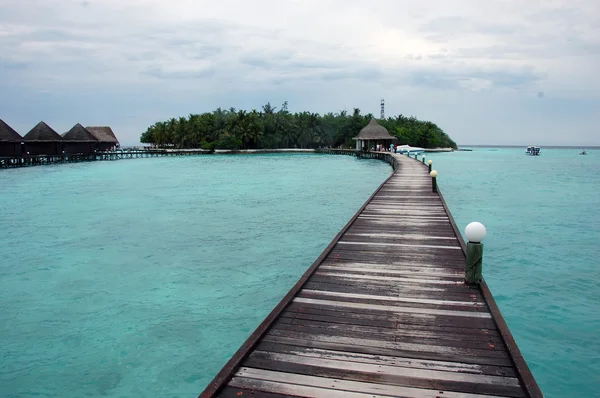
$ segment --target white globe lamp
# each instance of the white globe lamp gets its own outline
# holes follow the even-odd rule
[[[430,175],[432,178],[436,178],[438,176],[438,172],[436,170],[432,170],[430,173]]]
[[[481,243],[485,236],[487,232],[485,226],[478,222],[472,222],[466,226],[465,231],[465,235],[469,242],[476,243]]]

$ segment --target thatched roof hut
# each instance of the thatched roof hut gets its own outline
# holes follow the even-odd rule
[[[23,141],[23,137],[17,133],[14,129],[2,120],[0,118],[0,141],[7,142],[17,142],[21,143]]]
[[[23,142],[23,138],[15,130],[2,120],[0,118],[0,157],[11,157],[20,156],[22,151],[21,144]]]
[[[112,130],[109,126],[89,126],[85,128],[99,141],[109,143],[120,144],[116,136]]]
[[[85,128],[80,124],[78,123],[70,129],[67,133],[63,134],[63,151],[67,154],[92,154],[96,149],[98,141],[94,135],[93,135]]]
[[[112,149],[119,145],[119,142],[116,136],[112,130],[109,126],[89,126],[85,128],[98,140],[97,149],[103,151]]]
[[[42,120],[23,137],[25,141],[55,141],[60,142],[63,140],[61,136],[44,122]]]
[[[352,138],[355,140],[374,141],[392,140],[396,140],[396,137],[391,136],[386,128],[382,126],[373,118],[368,125],[361,129],[357,137]]]
[[[368,125],[361,129],[358,135],[353,138],[356,142],[356,151],[364,150],[368,151],[371,145],[382,144],[385,148],[392,143],[397,140],[397,138],[389,134],[388,130],[382,126],[373,117]]]
[[[80,124],[78,123],[69,130],[69,131],[63,134],[63,140],[74,141],[86,141],[97,142],[98,140],[94,135]]]
[[[29,155],[58,155],[62,153],[62,144],[63,138],[43,121],[41,121],[22,138],[25,140],[26,152]]]

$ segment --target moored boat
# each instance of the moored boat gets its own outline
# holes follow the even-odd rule
[[[424,153],[424,149],[419,147],[412,147],[409,145],[400,145],[396,147],[396,153],[404,154],[408,153],[410,155],[415,155],[415,154],[419,155],[423,153]]]
[[[540,154],[541,148],[536,146],[528,146],[526,149],[526,154],[532,156],[539,156]]]

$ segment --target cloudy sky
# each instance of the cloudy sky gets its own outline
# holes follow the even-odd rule
[[[277,106],[287,99],[290,111],[335,112],[356,107],[378,115],[380,99],[385,98],[387,115],[403,114],[434,121],[460,144],[600,145],[600,0],[369,0],[245,0],[0,0],[0,117],[23,135],[41,119],[61,133],[79,122],[85,125],[111,125],[123,144],[137,144],[141,132],[156,121],[213,110],[217,107],[259,108],[268,101]]]

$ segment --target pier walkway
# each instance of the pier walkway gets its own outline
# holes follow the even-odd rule
[[[330,245],[205,389],[201,397],[387,397],[437,397],[441,398],[502,397],[543,397],[519,351],[485,283],[473,287],[464,283],[465,257],[464,243],[440,194],[432,192],[432,184],[426,165],[402,155],[378,154],[397,168],[342,230]]]
[[[132,150],[129,149],[125,150],[101,151],[91,153],[48,155],[27,155],[23,154],[18,156],[0,157],[0,169],[56,164],[85,162],[94,161],[113,161],[125,159],[133,159],[172,156],[190,156],[216,154],[245,154],[288,153],[299,153],[314,152],[314,149],[268,149],[246,150],[213,150],[215,151],[200,149],[156,149]]]

